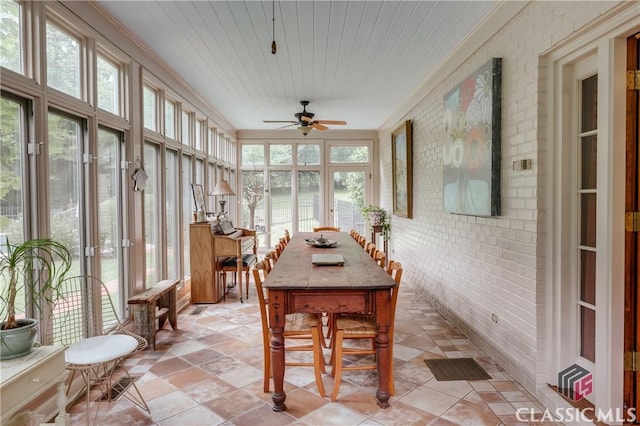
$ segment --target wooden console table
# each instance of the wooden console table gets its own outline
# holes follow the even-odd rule
[[[70,417],[66,412],[66,404],[65,381],[67,374],[65,367],[65,348],[61,346],[43,346],[36,348],[29,354],[19,358],[2,361],[0,369],[0,424],[5,424],[15,415],[28,408],[29,404],[53,386],[57,385],[57,404],[58,414],[54,421],[56,426],[70,426]]]

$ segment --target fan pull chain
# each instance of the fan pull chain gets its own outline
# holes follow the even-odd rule
[[[275,38],[275,0],[272,0],[272,37],[271,52],[272,54],[276,54],[277,48]]]

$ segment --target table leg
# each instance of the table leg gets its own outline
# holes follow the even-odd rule
[[[391,312],[391,296],[388,290],[386,291],[376,291],[376,323],[377,331],[376,344],[377,356],[376,354],[379,383],[376,395],[378,406],[382,408],[388,408],[390,395],[389,392],[389,373],[391,366],[391,356],[389,334]]]
[[[273,411],[278,412],[285,411],[286,407],[285,403],[286,397],[284,390],[285,356],[284,339],[283,334],[285,323],[285,310],[284,299],[285,293],[282,291],[270,290],[269,295],[269,324],[272,336],[271,341],[271,363],[274,385],[274,392],[272,396],[272,400],[274,404]]]

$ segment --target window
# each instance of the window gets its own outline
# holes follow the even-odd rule
[[[206,124],[204,120],[198,120],[196,121],[195,132],[195,143],[194,148],[197,150],[202,151],[204,150],[204,146],[202,138],[203,136],[203,129],[207,128],[206,127]]]
[[[128,281],[121,279],[121,272],[124,272],[124,261],[119,242],[122,241],[123,229],[123,221],[121,213],[124,201],[120,167],[121,153],[124,147],[122,133],[113,130],[100,127],[98,131],[97,160],[97,195],[99,247],[95,255],[100,262],[100,279],[110,288],[110,294],[114,302],[117,313],[122,316],[124,312],[124,299],[119,295],[123,294],[124,288],[123,283]]]
[[[84,206],[80,205],[80,197],[83,179],[80,175],[80,150],[83,145],[82,123],[78,119],[55,112],[49,112],[48,118],[49,170],[49,199],[50,209],[51,237],[61,242],[71,251],[72,255],[79,256],[84,246],[81,242],[81,234]]]
[[[190,250],[189,252],[190,243],[189,226],[192,221],[193,213],[195,210],[191,186],[193,176],[192,157],[188,155],[183,154],[182,161],[182,222],[181,220],[184,249],[183,252],[183,260],[184,264],[183,268],[184,278],[187,279],[190,275]]]
[[[120,111],[120,102],[119,89],[120,83],[118,66],[101,55],[98,55],[97,60],[97,87],[98,107],[115,115],[119,115]]]
[[[210,128],[208,129],[207,148],[207,153],[212,156],[216,154],[215,150],[217,138],[216,128]]]
[[[165,102],[165,136],[168,138],[176,139],[175,129],[176,119],[175,115],[176,107],[175,103],[170,100],[166,99]]]
[[[19,3],[12,1],[0,1],[0,66],[4,67],[13,71],[20,73],[22,72],[22,54],[23,50],[22,37],[22,9]]]
[[[144,149],[144,159],[145,169],[148,176],[144,193],[144,221],[145,227],[146,261],[145,267],[146,273],[146,288],[153,287],[160,279],[162,275],[161,266],[161,216],[157,213],[163,211],[160,195],[158,191],[161,183],[160,154],[158,146],[149,142],[145,142]]]
[[[369,162],[369,150],[367,146],[330,146],[330,163],[365,163]]]
[[[320,165],[320,144],[302,144],[297,146],[297,165]]]
[[[151,87],[147,85],[144,85],[143,92],[143,113],[144,127],[154,131],[158,131],[157,122],[157,95],[156,90]]]
[[[74,97],[81,98],[80,48],[81,46],[79,41],[56,27],[51,22],[47,22],[46,31],[47,81],[48,86]]]
[[[269,146],[270,159],[269,164],[272,165],[292,165],[292,145],[285,145],[273,144]]]
[[[180,227],[179,179],[173,178],[179,175],[179,159],[178,152],[174,150],[166,150],[165,160],[166,164],[165,173],[165,210],[167,249],[166,253],[167,261],[167,278],[172,279],[180,279],[180,263],[181,259],[180,252]]]
[[[191,134],[192,114],[183,110],[182,115],[182,144],[184,145],[191,146]]]
[[[242,154],[241,162],[243,166],[264,166],[265,162],[264,145],[260,144],[252,145],[247,144],[242,146]]]
[[[25,196],[24,182],[19,177],[24,176],[24,168],[28,157],[24,154],[24,148],[27,139],[25,122],[26,118],[26,105],[13,99],[2,96],[0,100],[0,109],[2,113],[0,117],[0,127],[2,131],[0,135],[0,150],[2,154],[0,162],[2,171],[0,175],[0,185],[3,189],[0,193],[0,244],[6,243],[6,239],[14,243],[25,241],[25,225],[23,216]]]

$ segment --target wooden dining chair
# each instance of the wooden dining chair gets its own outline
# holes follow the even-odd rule
[[[384,269],[385,268],[386,256],[385,252],[380,250],[375,250],[374,256],[373,257],[376,262],[380,267]]]
[[[304,340],[311,341],[311,344],[291,346],[285,344],[285,352],[313,352],[313,362],[286,361],[285,366],[313,366],[315,378],[320,397],[324,397],[326,394],[321,375],[325,372],[325,361],[322,349],[323,345],[323,339],[321,339],[321,320],[319,314],[295,313],[286,315],[285,328],[283,335],[286,340]],[[268,299],[263,290],[261,271],[266,271],[266,260],[257,263],[253,271],[254,280],[258,297],[262,324],[264,369],[264,381],[263,388],[264,392],[269,392],[269,387],[271,375],[271,354],[270,347],[271,335],[268,318]]]
[[[358,244],[364,249],[366,244],[366,238],[364,236],[360,235],[357,240]]]
[[[370,242],[366,244],[365,250],[373,259],[375,254],[376,249],[376,245],[372,242]]]
[[[290,233],[288,229],[285,229],[284,234],[285,234],[284,238],[285,238],[287,243],[289,243],[291,239],[291,237]]]
[[[322,227],[315,227],[313,228],[313,232],[323,232],[321,231],[330,232],[340,232],[340,228],[338,227],[324,226],[320,226]]]
[[[334,386],[330,401],[335,401],[338,395],[343,371],[364,370],[377,370],[377,363],[352,363],[348,365],[343,365],[343,357],[357,355],[367,356],[376,354],[375,340],[377,333],[375,315],[336,315],[332,341],[332,356],[330,361],[333,365],[331,375],[335,377]],[[391,325],[389,329],[390,353],[390,363],[388,389],[391,396],[395,395],[393,368],[393,347],[396,305],[402,274],[402,265],[398,262],[393,262],[392,276],[398,285],[392,290],[391,311]],[[369,340],[369,347],[344,346],[345,340]]]

